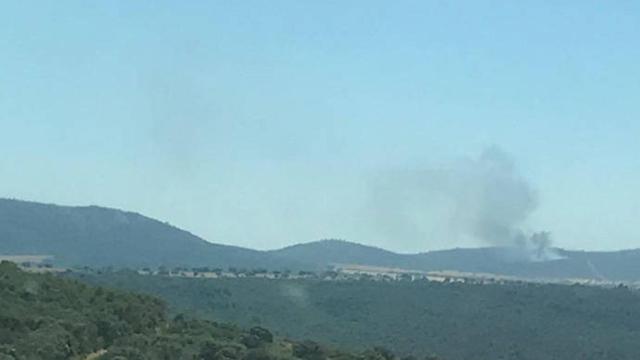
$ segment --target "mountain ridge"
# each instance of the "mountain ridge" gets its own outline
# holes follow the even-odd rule
[[[55,256],[56,260],[68,265],[121,266],[202,266],[214,263],[224,266],[267,266],[272,267],[276,265],[270,257],[259,251],[235,246],[211,243],[191,233],[169,224],[132,212],[96,206],[64,206],[10,199],[0,199],[0,254],[45,254]]]
[[[175,226],[137,213],[93,205],[76,207],[0,198],[0,255],[54,255],[56,261],[69,266],[113,266],[122,267],[195,266],[311,270],[323,270],[334,264],[350,264],[432,271],[449,270],[478,273],[489,273],[527,278],[579,278],[634,281],[640,280],[640,249],[605,252],[575,251],[556,249],[561,258],[543,262],[531,262],[515,261],[508,256],[509,248],[493,247],[439,250],[413,254],[400,254],[377,247],[342,240],[328,239],[296,244],[279,249],[264,251],[229,245],[213,243]]]

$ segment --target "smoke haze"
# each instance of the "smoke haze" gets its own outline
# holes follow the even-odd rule
[[[385,233],[397,236],[421,236],[427,242],[435,237],[447,237],[455,246],[462,240],[471,240],[483,244],[505,248],[508,256],[514,260],[541,261],[554,259],[559,257],[551,248],[550,232],[533,232],[527,229],[527,220],[538,204],[537,195],[533,188],[520,174],[510,156],[498,147],[486,148],[477,158],[468,158],[436,169],[408,170],[398,171],[382,178],[376,184],[373,195],[377,223]]]

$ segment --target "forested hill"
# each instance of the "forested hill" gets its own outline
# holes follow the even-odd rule
[[[193,313],[200,317],[229,321],[244,326],[266,326],[281,335],[296,338],[311,338],[337,346],[357,349],[364,346],[381,345],[399,354],[412,354],[418,357],[431,351],[451,360],[573,360],[639,360],[640,353],[640,292],[621,286],[609,289],[597,287],[523,283],[492,284],[444,283],[432,281],[376,281],[370,280],[332,281],[293,279],[237,278],[207,279],[140,275],[131,271],[96,274],[72,274],[90,283],[135,290],[161,297],[169,303],[172,311]]]
[[[205,321],[190,319],[180,315],[168,321],[163,302],[147,296],[89,286],[70,280],[48,275],[29,274],[21,271],[13,263],[1,262],[0,267],[0,360],[116,360],[277,360],[317,360],[321,359],[360,360],[396,360],[395,356],[383,348],[379,348],[358,353],[351,353],[334,350],[310,341],[298,342],[275,338],[269,330],[261,327],[254,327],[247,331],[228,325]]]
[[[111,266],[210,266],[263,267],[277,268],[282,267],[296,267],[295,260],[283,259],[275,259],[263,252],[237,247],[210,243],[184,230],[139,214],[94,206],[82,207],[70,207],[14,200],[0,199],[0,254],[33,255],[52,255],[56,261],[68,265]]]
[[[323,269],[332,264],[354,264],[389,267],[405,267],[409,265],[407,262],[409,256],[399,254],[379,248],[336,239],[326,239],[302,244],[298,244],[290,246],[277,250],[270,251],[270,253],[282,259],[295,259],[308,265],[319,269]]]
[[[323,270],[334,264],[354,264],[428,271],[443,270],[490,273],[528,278],[587,278],[616,281],[640,281],[640,250],[608,252],[584,252],[557,250],[563,259],[544,262],[514,262],[504,255],[505,248],[454,249],[416,254],[400,254],[378,248],[340,240],[325,240],[295,245],[274,251],[261,251],[212,243],[171,225],[136,213],[94,206],[80,207],[61,206],[14,200],[0,199],[0,255],[52,255],[55,262],[65,265],[85,265],[93,267],[154,267],[163,266],[261,268],[277,270]]]
[[[453,270],[463,272],[496,274],[535,279],[574,279],[579,278],[612,281],[640,281],[640,250],[632,250],[605,252],[571,251],[556,249],[561,258],[551,261],[539,262],[515,261],[507,254],[513,249],[494,247],[441,250],[415,254],[400,254],[374,247],[362,245],[342,240],[322,240],[309,243],[294,245],[270,253],[284,260],[297,260],[321,269],[332,264],[354,264],[384,267],[390,267],[426,271]]]

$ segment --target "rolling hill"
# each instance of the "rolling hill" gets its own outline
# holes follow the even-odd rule
[[[413,254],[401,254],[375,247],[355,243],[343,240],[327,239],[307,243],[294,245],[270,252],[281,259],[298,259],[321,270],[331,265],[352,264],[425,271],[452,270],[471,272],[489,272],[501,273],[510,269],[505,267],[511,263],[505,255],[505,249],[492,247],[486,248],[452,249]],[[519,267],[524,263],[518,263]]]
[[[333,264],[352,264],[409,269],[423,271],[435,271],[450,270],[473,273],[486,273],[538,279],[575,278],[616,281],[640,281],[640,250],[604,252],[571,251],[556,249],[563,259],[541,262],[514,261],[509,255],[510,249],[494,247],[444,250],[413,254],[399,254],[381,249],[340,240],[322,240],[305,244],[296,245],[271,252],[282,259],[297,259],[318,268],[324,268]]]
[[[131,267],[183,266],[192,267],[200,266],[305,270],[323,270],[333,264],[353,264],[427,271],[446,270],[500,274],[528,278],[584,278],[617,281],[640,281],[640,250],[597,252],[557,250],[563,259],[543,262],[531,262],[515,261],[508,255],[509,249],[496,247],[434,251],[416,254],[400,254],[382,249],[341,240],[323,240],[290,246],[279,250],[263,251],[211,243],[195,235],[163,222],[135,213],[95,206],[81,207],[62,206],[15,200],[0,199],[0,255],[52,255],[57,263],[67,265]]]
[[[296,259],[308,265],[319,269],[323,269],[332,264],[361,264],[390,267],[400,267],[406,264],[406,256],[379,248],[336,239],[329,239],[294,245],[277,250],[270,251],[269,253],[281,259]]]
[[[188,232],[167,224],[136,213],[94,206],[80,207],[61,206],[14,200],[0,199],[0,254],[9,255],[23,255],[27,254],[52,255],[57,263],[68,265],[111,266],[130,266],[134,267],[153,266],[212,266],[267,267],[271,268],[283,266],[295,267],[295,261],[274,258],[267,253],[238,247],[210,243]]]

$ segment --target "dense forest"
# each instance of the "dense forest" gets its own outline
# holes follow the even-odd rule
[[[257,326],[245,331],[232,325],[195,319],[179,314],[168,318],[165,304],[160,300],[149,296],[91,286],[73,280],[60,278],[50,274],[30,274],[22,271],[12,263],[2,262],[0,266],[0,360],[66,360],[70,359],[103,360],[176,360],[183,359],[212,360],[257,360],[294,359],[313,360],[328,359],[351,360],[393,360],[395,355],[383,348],[375,348],[361,352],[343,352],[308,341],[297,342],[276,337],[267,329]],[[428,355],[425,359],[438,359]]]
[[[266,326],[280,335],[298,339],[310,338],[360,351],[364,346],[380,345],[402,355],[420,355],[432,351],[448,359],[498,359],[533,360],[570,359],[640,359],[640,293],[622,286],[610,289],[594,287],[522,283],[483,285],[458,283],[418,282],[334,281],[247,278],[235,279],[194,279],[139,275],[131,271],[81,275],[82,280],[117,288],[132,289],[159,296],[168,301],[173,313],[186,312],[195,316],[231,322],[246,326]]]

